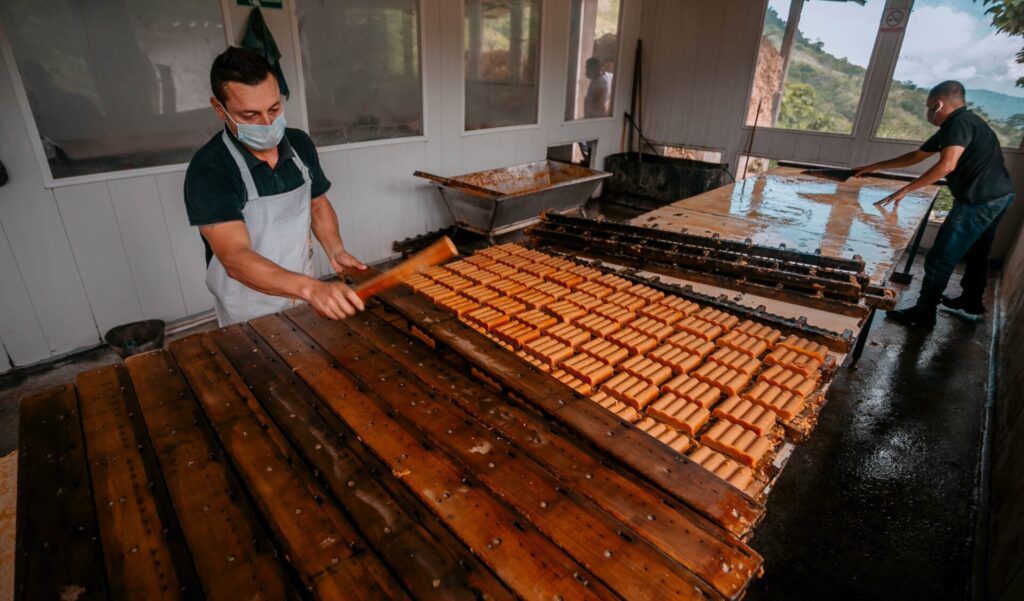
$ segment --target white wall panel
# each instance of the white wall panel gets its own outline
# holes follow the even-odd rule
[[[155,175],[155,182],[172,251],[185,308],[185,315],[193,315],[213,309],[214,300],[206,285],[205,278],[206,272],[205,249],[198,229],[189,225],[184,202],[184,173],[177,172]]]
[[[0,342],[3,346],[4,357],[0,357],[0,372],[8,369],[14,365],[22,365],[38,361],[50,356],[43,330],[2,227],[0,227],[0,272],[3,278],[3,284],[0,288]]]
[[[143,314],[138,293],[133,280],[124,244],[115,217],[110,193],[106,181],[58,188],[54,191],[70,244],[75,255],[79,271],[100,335],[116,325],[142,319]]]

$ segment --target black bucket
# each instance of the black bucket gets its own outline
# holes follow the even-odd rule
[[[164,320],[144,320],[114,327],[105,334],[104,341],[116,351],[123,358],[136,354],[153,350],[163,347],[165,324]]]

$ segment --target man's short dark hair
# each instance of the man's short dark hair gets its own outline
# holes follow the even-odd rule
[[[255,85],[264,81],[268,75],[272,74],[271,65],[255,50],[249,48],[237,47],[232,46],[215,58],[210,73],[210,81],[212,93],[222,105],[226,102],[226,83],[235,82],[247,85]]]
[[[590,67],[601,68],[601,62],[599,58],[593,56],[588,58],[585,62],[585,66]]]
[[[928,96],[930,98],[939,98],[961,103],[965,102],[965,91],[964,87],[960,82],[952,80],[948,80],[940,83],[931,89]]]

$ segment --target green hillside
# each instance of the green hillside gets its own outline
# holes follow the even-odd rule
[[[824,51],[822,42],[813,42],[798,31],[790,59],[777,126],[785,128],[849,134],[855,116],[866,69]],[[924,140],[937,129],[925,120],[925,101],[928,90],[909,82],[893,81],[877,136],[884,138]],[[968,93],[968,100],[972,109],[990,123],[1004,146],[1017,147],[1024,132],[1024,114],[1009,111],[1021,110],[1019,99],[1014,106],[1011,96],[981,90]],[[764,33],[778,49],[786,24],[773,9],[768,9]],[[985,111],[991,105],[991,113]]]

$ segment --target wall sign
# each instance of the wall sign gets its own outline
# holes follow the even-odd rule
[[[889,31],[899,32],[905,29],[908,13],[908,9],[891,9],[886,11],[883,15],[880,31],[884,32]]]

